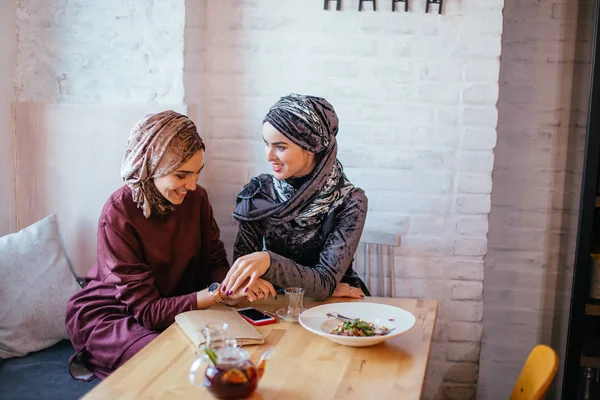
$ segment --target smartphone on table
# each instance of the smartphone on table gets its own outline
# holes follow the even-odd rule
[[[245,308],[237,309],[237,311],[243,318],[249,322],[254,325],[265,325],[275,323],[276,319],[252,307],[247,307]]]

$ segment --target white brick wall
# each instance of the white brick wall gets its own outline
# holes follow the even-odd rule
[[[237,191],[256,173],[268,171],[263,155],[260,129],[262,118],[272,103],[290,91],[323,96],[332,102],[340,117],[339,156],[351,181],[365,189],[369,198],[369,225],[403,234],[402,246],[396,259],[398,295],[441,299],[438,326],[433,347],[425,398],[472,399],[475,395],[482,324],[483,260],[487,247],[486,240],[496,131],[502,0],[447,2],[444,15],[424,14],[424,4],[411,3],[411,12],[392,13],[388,3],[380,1],[379,11],[357,12],[358,0],[344,0],[344,12],[324,11],[322,1],[290,0],[209,0],[202,2],[187,0],[185,70],[186,102],[200,104],[199,124],[208,144],[206,172],[209,190],[225,242],[230,250],[237,227],[230,216]]]
[[[538,342],[549,344],[559,352],[559,357],[563,361],[570,296],[585,129],[588,102],[591,23],[593,16],[593,1],[556,0],[552,1],[506,1],[500,73],[498,144],[496,148],[487,253],[485,265],[483,333],[478,390],[478,399],[507,399],[528,353]],[[562,376],[562,362],[548,399],[559,398]]]
[[[12,1],[4,1],[0,6],[0,54],[3,54],[0,58],[0,160],[6,160],[0,166],[0,205],[0,237],[11,232],[15,229],[14,205],[14,183],[13,144],[11,104],[14,98],[14,91],[13,78],[15,59],[15,34],[16,3]]]
[[[152,0],[138,1],[116,0],[89,1],[84,0],[17,0],[17,64],[15,78],[17,101],[25,101],[108,104],[135,103],[181,104],[184,96],[183,81],[183,62],[185,7],[184,0]]]

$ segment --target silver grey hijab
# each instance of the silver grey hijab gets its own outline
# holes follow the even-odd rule
[[[247,194],[244,189],[237,199],[236,211],[232,214],[237,220],[252,221],[266,218],[280,222],[288,222],[294,219],[301,227],[319,223],[332,207],[342,202],[345,197],[354,187],[347,179],[340,162],[336,159],[337,149],[338,118],[332,105],[325,99],[308,95],[291,94],[280,99],[269,111],[263,121],[271,124],[289,139],[304,149],[316,154],[317,164],[307,180],[297,189],[287,180],[279,180],[271,175],[275,196],[270,195],[259,178],[254,178],[250,185],[258,185],[258,189]]]

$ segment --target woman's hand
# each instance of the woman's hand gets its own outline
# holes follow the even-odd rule
[[[215,305],[215,299],[208,289],[204,289],[196,293],[196,305],[197,309],[206,309],[214,305]],[[226,296],[223,294],[221,294],[222,302],[229,306],[235,306],[245,298],[245,294],[238,291],[230,296]]]
[[[353,287],[346,283],[342,283],[340,282],[337,286],[333,293],[331,297],[344,297],[359,298],[363,298],[365,295],[360,288]]]
[[[223,303],[230,306],[236,306],[242,299],[247,298],[251,302],[258,300],[276,296],[276,290],[270,282],[259,278],[250,286],[248,286],[248,291],[244,291],[245,285],[237,291],[227,296],[223,295]],[[249,280],[248,278],[245,284],[248,284]]]
[[[262,299],[268,298],[269,296],[274,297],[276,296],[276,291],[273,285],[269,282],[263,279],[258,278],[252,285],[248,286],[248,291],[244,292],[246,297],[251,302]],[[243,292],[243,289],[240,289],[239,292]]]
[[[229,296],[225,296],[225,295],[222,291],[221,294],[223,304],[230,306],[235,306],[243,300],[246,296],[240,291],[233,293]]]
[[[241,289],[242,289],[246,294],[259,278],[267,271],[270,266],[271,261],[270,256],[266,251],[252,253],[238,258],[229,270],[222,284],[222,289],[225,293],[225,296],[229,296]]]
[[[228,297],[222,296],[223,300],[222,302],[226,305],[231,306],[235,306],[243,300],[246,296],[238,291],[238,292],[232,294],[232,295]]]

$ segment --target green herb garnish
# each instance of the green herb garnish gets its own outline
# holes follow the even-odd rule
[[[201,348],[208,357],[213,366],[215,366],[218,364],[217,361],[217,357],[215,351],[211,348],[210,348],[205,345],[204,344]]]
[[[330,333],[345,336],[372,336],[381,335],[381,333],[376,333],[374,324],[357,318],[351,321],[346,321],[341,323],[330,332]]]

